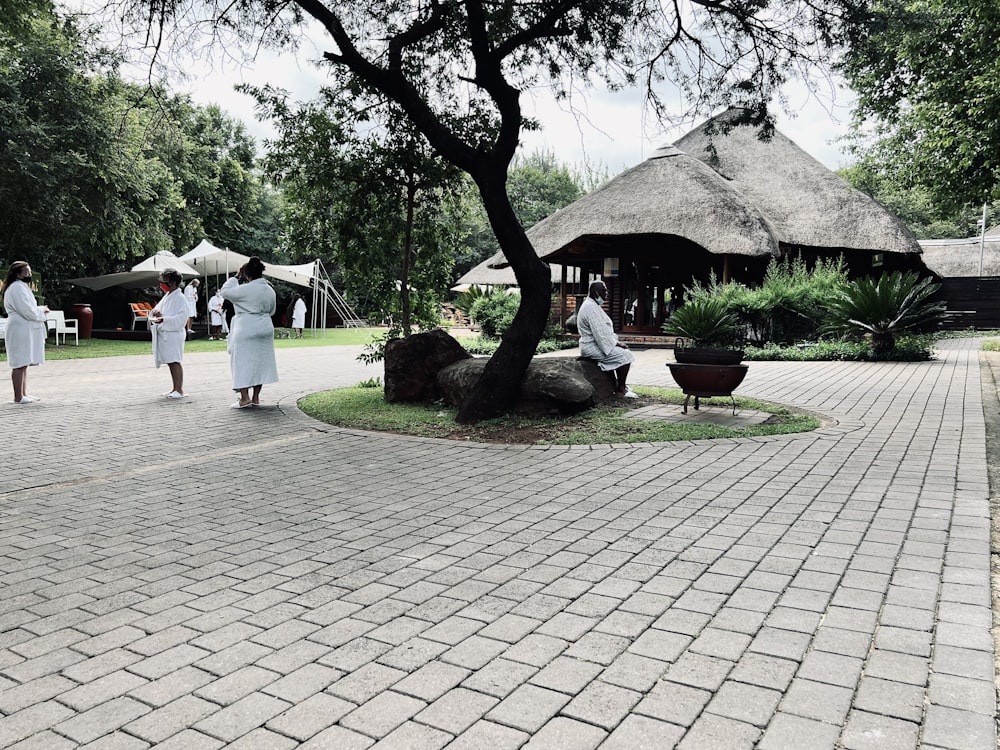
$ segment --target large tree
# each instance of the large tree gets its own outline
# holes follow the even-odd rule
[[[881,172],[900,185],[921,187],[942,209],[956,209],[970,203],[980,205],[1000,195],[1000,60],[997,31],[1000,27],[1000,3],[977,0],[880,0],[873,4],[877,22],[859,29],[842,66],[844,74],[858,96],[854,126],[858,148],[869,170]]]
[[[525,156],[517,155],[508,170],[507,190],[511,205],[521,224],[528,228],[547,216],[577,200],[585,191],[585,186],[597,180],[595,175],[582,176],[573,172],[567,165],[560,163],[552,152],[537,151]],[[474,184],[469,184],[464,196],[468,218],[462,252],[455,260],[456,279],[476,265],[492,256],[500,249],[489,225],[489,220]]]
[[[747,121],[773,127],[767,106],[786,78],[806,65],[826,59],[830,47],[842,40],[845,27],[858,21],[866,0],[690,0],[683,4],[644,0],[540,0],[518,3],[481,0],[190,0],[107,0],[141,10],[146,25],[179,24],[191,31],[208,19],[216,30],[228,30],[246,39],[282,42],[294,38],[307,15],[321,24],[332,48],[323,55],[326,62],[348,73],[354,87],[393,100],[440,156],[469,174],[479,190],[493,230],[521,288],[521,304],[513,325],[459,411],[458,420],[469,423],[502,412],[514,401],[548,317],[550,286],[549,269],[535,254],[507,196],[507,173],[525,123],[520,96],[526,89],[549,86],[558,97],[600,75],[617,85],[646,84],[652,106],[662,109],[657,87],[668,78],[670,102],[679,88],[688,107],[704,112],[723,105],[745,106]]]
[[[357,100],[336,89],[325,89],[317,100],[293,107],[284,92],[250,88],[261,111],[275,123],[278,133],[264,161],[268,176],[281,185],[286,205],[290,252],[323,258],[329,268],[341,268],[346,289],[369,317],[393,321],[389,336],[409,335],[414,327],[424,329],[440,324],[439,290],[447,288],[458,239],[462,173],[430,150],[428,144],[394,105],[374,101],[364,108],[365,125],[352,116]]]

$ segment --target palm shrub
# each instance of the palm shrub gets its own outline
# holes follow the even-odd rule
[[[708,347],[715,346],[728,346],[734,344],[737,337],[739,321],[735,313],[730,310],[726,301],[719,297],[712,297],[699,294],[690,299],[672,313],[669,319],[663,324],[662,329],[665,333],[690,340],[695,345]]]
[[[945,308],[943,303],[934,300],[934,296],[940,288],[940,284],[911,272],[896,272],[883,274],[877,279],[866,277],[841,285],[827,302],[828,321],[823,328],[824,332],[840,335],[870,335],[875,356],[887,356],[895,349],[896,335],[905,330],[936,326],[941,321]]]
[[[477,285],[471,285],[465,292],[458,293],[453,303],[455,308],[463,313],[466,317],[471,319],[470,311],[473,305],[476,301],[486,296],[492,291],[492,287],[488,286],[484,287]]]

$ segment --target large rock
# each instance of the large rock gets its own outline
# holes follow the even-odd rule
[[[521,394],[513,409],[515,413],[531,416],[576,413],[610,398],[614,392],[613,376],[600,370],[593,360],[581,358],[546,358],[533,360],[521,383]],[[438,372],[438,388],[446,402],[458,406],[479,378],[487,362],[485,357],[456,362]]]
[[[437,375],[444,368],[458,361],[470,359],[471,355],[452,337],[442,330],[438,329],[389,341],[386,345],[384,354],[385,372],[384,397],[387,402],[429,403],[441,399],[437,383]]]

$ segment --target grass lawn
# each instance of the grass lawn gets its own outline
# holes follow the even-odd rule
[[[629,409],[656,404],[680,405],[685,398],[681,390],[646,387],[635,387],[640,399],[609,402],[576,415],[543,419],[530,419],[512,416],[486,421],[476,425],[460,425],[455,422],[455,408],[440,405],[391,404],[384,402],[382,388],[354,387],[327,391],[310,395],[299,400],[299,407],[307,414],[325,423],[343,427],[402,434],[490,443],[562,445],[660,442],[714,438],[748,437],[809,431],[820,427],[820,421],[814,416],[796,413],[782,406],[736,396],[737,410],[765,411],[772,415],[764,424],[738,428],[713,425],[627,419],[623,416]],[[732,402],[727,399],[702,399],[703,406],[728,408]]]
[[[78,347],[72,343],[56,346],[51,338],[47,341],[45,355],[47,360],[81,359],[131,355],[151,354],[151,343],[147,341],[121,341],[101,339],[81,339]],[[324,332],[318,330],[315,335],[309,330],[304,331],[304,339],[275,339],[275,349],[325,346],[360,345],[368,343],[373,337],[382,333],[382,329],[371,328],[351,329],[328,329]],[[186,342],[185,353],[226,351],[226,341],[210,341],[206,337]],[[6,362],[6,351],[0,353],[0,361]]]

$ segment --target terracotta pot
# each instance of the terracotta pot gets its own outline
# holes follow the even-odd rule
[[[78,321],[79,335],[79,339],[90,339],[92,334],[93,312],[89,303],[77,303],[73,305],[73,313],[71,317],[75,317]]]

